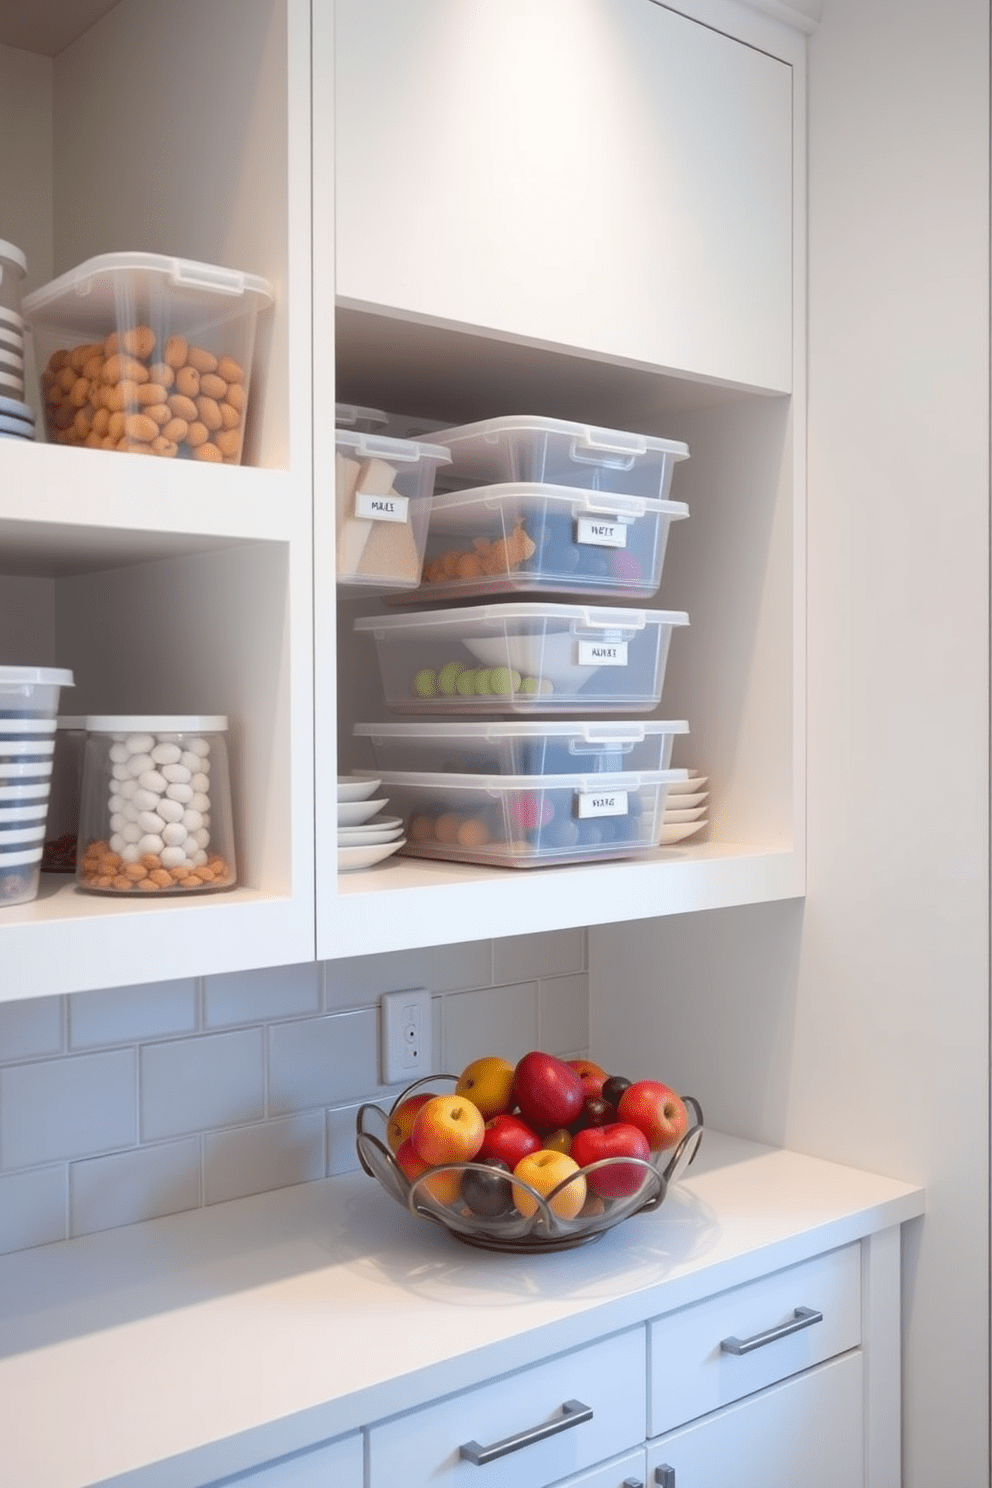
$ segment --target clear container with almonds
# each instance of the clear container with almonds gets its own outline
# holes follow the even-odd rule
[[[241,464],[258,315],[274,302],[272,287],[263,278],[222,267],[155,254],[131,252],[97,256],[35,291],[24,300],[23,313],[34,333],[48,441],[54,443],[227,464]]]
[[[91,716],[87,718],[76,867],[77,886],[95,893],[181,896],[233,888],[237,880],[226,738],[228,718],[219,716]]]

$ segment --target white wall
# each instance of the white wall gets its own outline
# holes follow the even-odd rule
[[[989,1483],[988,1446],[988,648],[989,644],[988,5],[982,0],[824,0],[822,23],[810,44],[810,239],[808,707],[808,901],[597,930],[591,934],[592,1048],[597,1059],[646,1066],[699,1095],[713,1124],[927,1185],[927,1216],[905,1236],[905,1485],[975,1488]]]

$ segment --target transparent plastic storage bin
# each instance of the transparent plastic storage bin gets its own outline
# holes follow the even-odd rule
[[[689,733],[687,721],[602,720],[557,722],[516,720],[373,723],[354,724],[354,736],[368,739],[374,768],[388,771],[539,776],[665,770],[670,766],[675,737]]]
[[[227,718],[219,716],[88,716],[76,870],[78,886],[92,893],[184,896],[230,889],[237,883],[226,740]]]
[[[512,483],[437,494],[432,501],[422,585],[415,598],[427,602],[511,593],[559,593],[610,597],[621,603],[651,597],[658,591],[671,523],[689,515],[687,504],[653,498],[583,492],[566,486]]]
[[[338,586],[350,587],[353,593],[401,591],[419,586],[437,468],[449,461],[447,451],[440,446],[341,429],[336,432],[336,562]]]
[[[274,302],[272,287],[260,277],[214,265],[149,253],[123,252],[94,257],[27,296],[22,307],[35,336],[49,442],[237,465],[241,460],[258,314]]]
[[[685,778],[686,771],[670,771],[624,772],[607,775],[506,776],[408,772],[382,772],[382,788],[404,823],[405,843],[399,854],[499,867],[544,867],[642,855],[655,850],[662,828],[668,783]]]
[[[393,711],[410,714],[533,714],[621,712],[652,713],[660,701],[671,637],[675,629],[688,624],[688,615],[681,612],[525,601],[356,618],[354,630],[370,634],[375,642],[386,704]]]
[[[389,416],[385,411],[348,404],[337,403],[335,415],[336,427],[340,429],[347,429],[362,432],[374,432],[388,423]]]
[[[626,495],[667,500],[675,464],[689,456],[688,446],[681,442],[539,416],[507,416],[437,431],[430,436],[434,442],[450,449],[452,462],[444,477],[463,486],[519,482],[568,486]]]

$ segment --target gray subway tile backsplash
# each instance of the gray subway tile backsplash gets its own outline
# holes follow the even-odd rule
[[[424,985],[431,991],[434,1034],[432,1067],[456,1074],[472,1059],[492,1052],[513,1059],[535,1045],[566,1056],[585,1053],[588,1039],[588,981],[584,931],[561,932],[396,953],[0,1004],[0,1254],[351,1170],[357,1166],[354,1145],[355,1116],[363,1099],[387,1106],[398,1092],[379,1083],[379,996],[385,991]]]

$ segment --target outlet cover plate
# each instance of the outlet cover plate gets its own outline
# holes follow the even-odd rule
[[[413,988],[383,994],[381,998],[381,1077],[384,1084],[409,1084],[431,1073],[433,1043],[432,1038],[431,993],[425,988]]]

